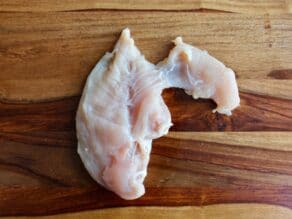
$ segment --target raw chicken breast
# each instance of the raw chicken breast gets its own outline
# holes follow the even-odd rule
[[[143,182],[146,176],[152,140],[167,134],[169,128],[172,124],[169,110],[162,99],[161,94],[164,88],[173,87],[183,88],[189,94],[196,98],[213,98],[217,104],[216,111],[230,115],[232,109],[239,105],[238,91],[233,71],[227,68],[220,62],[206,53],[196,48],[182,42],[181,37],[175,40],[176,47],[170,53],[169,57],[156,66],[148,62],[136,47],[128,29],[124,29],[112,53],[106,53],[89,75],[79,105],[76,118],[76,124],[78,143],[78,152],[86,168],[90,174],[97,182],[125,199],[136,199],[145,193]]]
[[[94,68],[87,80],[79,106],[76,119],[78,143],[78,152],[86,168],[92,177],[100,184],[116,193],[124,199],[134,199],[143,195],[145,191],[143,183],[145,177],[151,149],[152,140],[166,134],[171,124],[171,119],[169,111],[161,96],[162,89],[164,84],[161,76],[155,66],[147,61],[136,47],[128,29],[125,29],[123,32],[112,53],[107,53]]]
[[[192,95],[194,99],[203,98],[212,98],[217,104],[217,108],[212,111],[228,115],[231,115],[231,111],[239,105],[240,100],[234,72],[230,68],[226,68],[224,64],[208,54],[207,51],[203,51],[197,48],[182,42],[182,37],[179,37],[174,40],[175,46],[166,59],[158,64],[158,66],[165,77],[169,87],[183,88],[187,94]]]

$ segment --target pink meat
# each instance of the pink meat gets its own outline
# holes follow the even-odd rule
[[[134,40],[131,38],[129,29],[124,29],[112,53],[105,54],[89,75],[79,105],[76,118],[76,125],[78,141],[78,152],[86,168],[92,177],[100,184],[125,199],[136,199],[145,193],[143,182],[147,174],[147,168],[151,150],[152,140],[167,134],[172,123],[170,113],[161,96],[163,89],[170,87],[180,87],[195,98],[213,98],[217,104],[216,111],[230,115],[232,109],[239,105],[238,91],[233,71],[227,68],[220,62],[206,53],[196,48],[182,42],[181,37],[175,40],[176,47],[170,53],[169,57],[156,66],[146,60],[134,44]]]

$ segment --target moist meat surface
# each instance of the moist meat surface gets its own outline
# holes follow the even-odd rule
[[[167,134],[168,130],[172,124],[170,113],[161,96],[163,89],[171,87],[183,88],[189,94],[196,98],[212,98],[217,104],[217,108],[213,111],[230,115],[232,110],[239,105],[238,89],[233,71],[211,56],[206,52],[182,42],[181,37],[175,40],[175,46],[170,53],[168,58],[156,65],[147,61],[134,44],[134,40],[131,38],[129,29],[124,29],[112,53],[106,53],[94,68],[88,78],[79,105],[76,118],[76,124],[78,143],[78,152],[86,168],[92,177],[100,184],[125,199],[136,199],[145,193],[143,182],[147,174],[147,168],[153,140]]]

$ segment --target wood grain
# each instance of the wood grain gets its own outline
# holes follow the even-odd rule
[[[106,218],[117,219],[125,218],[132,219],[138,218],[141,219],[156,218],[169,219],[193,218],[200,219],[212,218],[221,219],[234,219],[235,214],[237,219],[252,219],[256,218],[273,219],[277,218],[286,219],[290,219],[292,216],[292,212],[290,209],[277,206],[268,205],[260,204],[223,204],[219,205],[214,205],[202,207],[196,207],[192,206],[184,207],[133,207],[115,208],[81,212],[79,213],[70,213],[58,215],[37,217],[32,218],[39,219],[37,218],[46,219],[64,219],[68,218],[73,219],[80,219],[84,218],[89,219],[102,219]],[[28,219],[32,217],[19,217],[19,219]],[[9,219],[12,217],[1,217],[4,219]]]
[[[174,125],[170,130],[177,131],[276,131],[274,130],[283,131],[291,131],[292,117],[292,100],[288,100],[284,99],[245,93],[240,93],[241,102],[240,107],[233,111],[233,116],[230,117],[219,114],[212,114],[211,109],[215,108],[215,104],[209,100],[200,100],[196,101],[192,99],[192,97],[187,95],[181,90],[176,90],[172,89],[164,92],[164,99],[171,112],[172,118]]]
[[[0,21],[0,53],[1,57],[0,64],[0,99],[8,101],[34,101],[56,99],[71,96],[80,95],[83,85],[88,74],[100,57],[107,51],[111,50],[123,27],[129,26],[138,46],[150,61],[157,62],[167,56],[171,46],[171,40],[181,34],[187,42],[207,50],[213,55],[235,70],[239,82],[240,90],[259,94],[292,99],[292,80],[281,80],[284,71],[285,78],[291,74],[292,64],[292,44],[291,37],[292,15],[277,15],[269,16],[226,14],[200,14],[189,12],[119,12],[111,13],[99,11],[92,12],[12,13],[0,13]]]
[[[171,132],[169,136],[154,141],[148,175],[146,179],[146,195],[140,199],[132,201],[122,200],[112,193],[98,186],[87,174],[76,152],[76,140],[69,135],[64,134],[62,141],[51,142],[53,132],[47,131],[38,140],[33,135],[38,131],[33,131],[29,134],[25,133],[10,135],[6,133],[1,133],[0,164],[1,169],[0,176],[0,210],[0,215],[40,215],[99,208],[122,206],[160,205],[165,206],[190,205],[202,205],[233,202],[253,202],[274,204],[292,207],[292,154],[291,145],[292,137],[291,132],[262,132],[260,136],[267,141],[259,143],[259,137],[250,132],[224,132],[225,139],[216,132],[200,133]],[[29,143],[28,138],[22,136],[32,136],[33,143]]]
[[[10,1],[0,0],[0,10],[3,11],[63,11],[82,10],[107,9],[114,10],[112,9],[123,10],[176,10],[174,11],[183,10],[199,10],[206,9],[218,11],[226,11],[230,12],[266,14],[267,13],[273,14],[280,13],[292,13],[292,4],[290,0],[280,0],[276,1],[272,0],[256,0],[258,1],[248,0],[243,1],[237,0],[223,0],[219,1],[213,0],[186,0],[182,1],[170,0],[150,0],[146,1],[140,0],[130,0],[126,1],[118,0],[110,0],[106,1],[100,0],[87,0],[79,1],[65,0],[61,1],[53,0],[8,0]]]
[[[291,137],[291,132],[227,132],[227,136],[225,132],[213,132],[210,136],[210,132],[169,132],[168,137],[171,138],[183,140],[192,140],[208,142],[219,143],[223,145],[231,145],[229,144],[248,147],[253,147],[273,150],[276,144],[277,146],[277,150],[286,151],[291,151],[292,147],[291,142],[289,136]]]
[[[292,131],[291,122],[292,124],[292,100],[283,99],[244,93],[240,93],[241,101],[241,106],[233,112],[233,116],[230,117],[212,112],[216,105],[211,100],[195,100],[190,96],[186,95],[182,90],[173,89],[169,89],[163,92],[164,99],[171,112],[173,125],[170,129],[174,131]],[[41,144],[43,140],[44,143],[49,142],[56,144],[61,141],[65,141],[69,146],[72,142],[67,142],[63,137],[64,133],[69,132],[68,140],[74,139],[75,123],[75,116],[80,96],[77,97],[67,98],[57,101],[27,104],[23,103],[0,103],[0,131],[7,137],[11,136],[11,140],[19,139],[24,142]]]
[[[0,216],[31,215],[44,215],[71,212],[56,218],[144,218],[158,217],[165,218],[235,218],[291,218],[292,198],[292,50],[292,4],[291,0],[267,1],[212,0],[162,1],[152,0],[146,1],[94,0],[75,1],[38,0],[0,0],[0,190]],[[235,70],[240,90],[241,106],[229,117],[211,113],[214,103],[208,100],[194,100],[181,90],[171,89],[164,91],[163,96],[170,109],[174,124],[169,135],[154,141],[148,175],[146,179],[146,195],[137,200],[125,201],[97,185],[87,173],[76,151],[75,114],[82,89],[89,72],[104,53],[112,49],[122,29],[126,26],[130,27],[137,45],[151,62],[157,62],[164,58],[172,47],[171,40],[181,34],[185,41],[206,50]],[[99,210],[77,213],[71,213],[91,209]],[[254,204],[225,204],[221,203],[258,203]],[[124,208],[102,209],[119,206]],[[245,14],[225,13],[221,12],[237,12]]]

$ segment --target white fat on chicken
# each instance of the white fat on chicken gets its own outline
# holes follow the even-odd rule
[[[87,79],[79,105],[76,117],[76,124],[78,143],[78,152],[89,174],[101,185],[117,194],[124,199],[135,199],[146,193],[143,183],[147,173],[147,168],[153,140],[167,134],[172,124],[170,113],[161,96],[163,89],[170,87],[182,88],[195,98],[212,98],[217,104],[215,111],[229,115],[234,108],[239,105],[238,91],[234,73],[220,62],[205,52],[182,42],[182,38],[178,38],[174,41],[176,45],[167,58],[156,66],[147,61],[135,45],[128,29],[124,29],[112,53],[106,53],[94,68]]]

